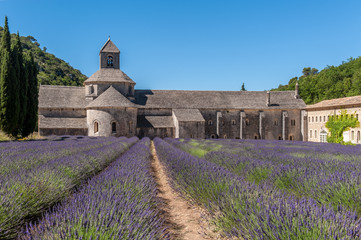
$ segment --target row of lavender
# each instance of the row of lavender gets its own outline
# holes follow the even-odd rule
[[[81,187],[79,191],[67,201],[58,205],[51,211],[45,214],[40,222],[34,225],[28,225],[20,239],[40,239],[44,240],[63,239],[102,239],[106,240],[117,239],[157,239],[166,238],[159,213],[157,209],[156,188],[156,184],[150,172],[150,139],[144,138],[114,162],[104,171],[97,176],[91,179]]]
[[[204,205],[215,216],[216,222],[228,237],[242,237],[246,239],[357,239],[361,237],[361,223],[355,211],[347,210],[340,204],[336,210],[330,206],[322,204],[314,199],[288,193],[265,181],[258,184],[218,164],[191,155],[160,139],[154,139],[159,159],[166,167],[173,181],[174,187],[192,198],[199,203]],[[220,151],[222,143],[217,142],[214,146]],[[253,147],[254,143],[246,143],[248,149]],[[189,146],[195,147],[196,143]]]
[[[6,142],[0,144],[0,175],[2,178],[6,178],[10,175],[18,174],[20,171],[29,170],[54,159],[81,152],[111,144],[114,142],[114,138],[94,138],[84,137],[80,139],[74,138],[65,138],[67,141],[57,141],[56,139],[49,141],[42,141],[16,142]],[[122,139],[126,141],[126,138]]]
[[[257,184],[268,184],[286,192],[298,196],[309,196],[323,204],[330,204],[336,209],[340,205],[361,214],[361,148],[353,146],[345,146],[333,144],[314,144],[298,142],[297,144],[287,142],[273,141],[225,140],[221,141],[197,140],[188,140],[181,142],[176,140],[168,139],[168,140],[182,149],[188,152],[195,148],[195,142],[199,143],[196,148],[209,148],[209,145],[215,144],[219,144],[223,147],[217,151],[210,151],[204,155],[205,159],[226,168],[244,179]]]
[[[14,142],[4,143],[6,150],[11,148],[14,152],[8,151],[1,156],[0,167],[8,170],[0,172],[0,239],[6,239],[14,237],[21,226],[30,218],[40,214],[54,204],[60,201],[71,194],[72,189],[86,179],[92,176],[103,169],[113,161],[118,156],[136,142],[138,139],[134,137],[129,139],[125,138],[113,138],[87,139],[79,141],[73,139],[61,142],[46,141],[35,144],[30,142],[22,143]],[[0,143],[0,148],[5,147]]]

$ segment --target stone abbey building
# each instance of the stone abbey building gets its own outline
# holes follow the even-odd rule
[[[135,82],[120,70],[119,58],[120,52],[109,38],[100,51],[100,69],[84,82],[84,87],[54,86],[41,85],[39,95],[39,116],[38,123],[40,135],[78,135],[101,136],[128,136],[148,137],[213,138],[254,139],[271,139],[307,141],[307,118],[305,110],[306,105],[299,95],[297,86],[296,91],[193,91],[171,90],[135,90]]]

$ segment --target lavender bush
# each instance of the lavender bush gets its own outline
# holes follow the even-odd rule
[[[62,156],[55,153],[53,158],[48,154],[44,159],[41,153],[38,161],[36,153],[31,159],[25,157],[23,161],[18,157],[20,159],[8,164],[10,171],[0,175],[0,239],[5,239],[14,237],[18,229],[31,217],[38,215],[43,211],[70,194],[72,189],[86,179],[100,171],[112,162],[118,155],[126,150],[139,139],[135,138],[127,139],[125,138],[105,138],[101,140],[95,140],[96,144],[92,146],[92,139],[86,140],[90,146],[83,146],[78,152],[70,149],[70,154],[66,154]],[[66,150],[77,144],[71,140],[62,145]],[[17,165],[21,167],[11,167],[11,164]],[[58,149],[62,154],[65,152]],[[22,165],[26,166],[23,170]],[[11,161],[10,157],[7,161]]]
[[[166,167],[173,181],[174,187],[206,207],[214,216],[218,225],[228,237],[242,237],[246,239],[357,239],[361,237],[361,222],[356,212],[343,207],[340,204],[336,210],[330,205],[321,203],[313,198],[299,196],[280,190],[274,185],[262,180],[257,183],[226,169],[219,165],[200,158],[195,157],[172,146],[160,139],[155,139],[157,151],[160,160]],[[252,142],[246,145],[248,149],[256,144]]]
[[[176,140],[168,139],[166,140],[179,148],[192,154],[192,148],[210,149],[203,157],[207,160],[222,166],[235,173],[246,180],[260,184],[265,183],[270,184],[280,189],[298,196],[310,196],[314,199],[323,204],[327,204],[331,203],[335,210],[341,205],[349,209],[354,210],[361,215],[361,175],[360,148],[352,146],[343,146],[332,144],[320,144],[297,142],[297,143],[278,141],[231,140],[186,140],[181,142]],[[219,151],[209,147],[216,144],[223,146]]]
[[[156,192],[156,183],[150,172],[150,151],[149,147],[150,141],[148,138],[143,138],[140,142],[136,143],[132,148],[114,162],[104,171],[84,184],[77,193],[68,200],[56,206],[50,212],[46,213],[38,224],[29,224],[24,230],[24,234],[18,239],[42,239],[46,240],[65,239],[102,239],[106,240],[117,239],[165,239],[164,231],[157,207]]]

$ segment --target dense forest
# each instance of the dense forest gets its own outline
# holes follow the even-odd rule
[[[299,83],[300,95],[307,105],[319,102],[323,100],[346,97],[350,96],[361,95],[361,57],[357,58],[352,58],[338,66],[328,66],[320,72],[317,69],[309,67],[303,69],[302,76],[290,79],[288,85],[279,85],[279,87],[271,90],[276,91],[294,90],[297,79]]]
[[[38,66],[38,76],[37,76],[39,84],[48,85],[60,85],[77,86],[81,86],[83,82],[88,78],[78,70],[73,68],[69,64],[62,60],[56,57],[52,54],[46,52],[46,47],[40,48],[40,45],[34,37],[30,36],[25,37],[21,36],[20,38],[22,46],[24,52],[30,52],[33,54],[35,62]],[[11,34],[11,42],[14,43],[16,39],[16,34]],[[3,33],[3,29],[4,28],[0,27],[0,40]]]

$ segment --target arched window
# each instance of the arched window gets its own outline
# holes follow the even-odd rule
[[[327,142],[327,132],[325,130],[321,130],[323,131],[320,131],[320,142]]]
[[[95,121],[94,124],[94,133],[98,133],[99,131],[99,125],[97,121]]]
[[[282,140],[282,136],[279,135],[278,140]]]
[[[211,138],[214,139],[215,137],[214,133],[213,135],[212,133]]]
[[[112,56],[108,56],[107,59],[107,66],[113,66],[113,57]]]
[[[250,125],[249,119],[247,119],[245,120],[246,126],[248,126]]]
[[[290,141],[294,141],[294,136],[292,135],[290,135],[289,138]]]
[[[317,130],[315,130],[315,136],[313,137],[317,138]]]
[[[208,123],[209,126],[213,125],[213,124],[212,120],[209,120]]]
[[[116,133],[116,122],[112,122],[111,125],[112,129],[112,133]]]
[[[236,125],[236,120],[232,120],[232,125]]]
[[[258,139],[258,136],[256,135],[255,134],[254,139]]]
[[[357,134],[357,142],[361,141],[360,140],[360,131],[358,131]]]
[[[354,131],[351,131],[351,139],[353,142],[355,134]]]
[[[277,126],[278,126],[278,119],[275,119],[274,121],[274,125]]]

